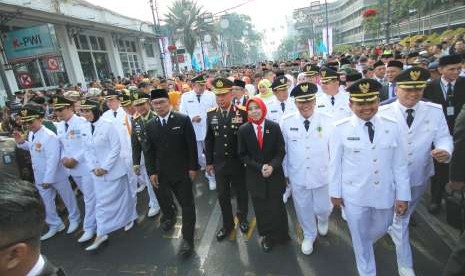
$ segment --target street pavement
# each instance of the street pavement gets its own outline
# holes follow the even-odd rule
[[[347,224],[341,218],[339,210],[333,212],[330,224],[330,230],[327,236],[318,238],[312,255],[306,256],[300,252],[300,244],[302,240],[302,233],[297,221],[291,200],[287,204],[291,241],[287,244],[275,246],[271,252],[265,253],[261,251],[252,205],[249,212],[250,231],[243,235],[239,230],[235,232],[226,240],[220,243],[216,241],[215,233],[221,226],[221,211],[216,199],[216,191],[208,191],[208,184],[202,176],[194,185],[194,193],[196,200],[197,221],[195,242],[196,252],[191,258],[185,259],[177,255],[178,248],[182,240],[180,216],[172,232],[165,233],[159,227],[159,216],[150,219],[145,216],[148,207],[146,190],[138,194],[139,200],[138,205],[139,217],[137,225],[127,233],[122,230],[112,233],[108,242],[95,252],[87,252],[83,249],[89,244],[80,245],[76,241],[83,232],[78,232],[68,235],[62,233],[42,243],[42,253],[55,264],[62,267],[68,275],[98,276],[147,275],[193,275],[272,276],[285,275],[294,276],[301,275],[310,276],[357,275],[354,256]],[[421,217],[417,215],[417,226],[411,228],[411,236],[416,274],[423,276],[436,276],[440,274],[450,253],[449,248]],[[375,244],[377,271],[378,276],[398,276],[394,246],[389,237],[385,236]]]

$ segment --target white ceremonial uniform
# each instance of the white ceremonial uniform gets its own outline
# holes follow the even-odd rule
[[[203,169],[206,165],[206,161],[204,153],[205,147],[204,141],[206,136],[207,126],[207,112],[208,110],[217,106],[215,94],[213,92],[206,90],[202,93],[199,100],[195,91],[192,90],[182,95],[181,98],[180,108],[179,111],[189,116],[191,119],[196,116],[200,116],[201,119],[200,122],[192,122],[194,129],[196,137],[199,163]],[[207,178],[211,181],[215,181],[213,176],[206,174]]]
[[[271,102],[267,106],[267,111],[266,118],[270,120],[279,124],[283,116],[293,113],[297,111],[296,106],[294,102],[294,98],[289,97],[286,101],[282,102],[281,102],[276,98]],[[282,103],[284,103],[284,112],[282,108],[282,107]]]
[[[95,232],[96,225],[95,218],[95,202],[94,187],[88,162],[85,158],[85,148],[84,150],[85,141],[91,136],[91,125],[84,118],[74,115],[66,122],[62,121],[57,124],[57,135],[62,145],[62,153],[61,158],[72,158],[79,162],[77,164],[73,169],[67,169],[69,176],[70,174],[83,194],[85,209],[85,214],[83,224],[83,230],[91,233]],[[66,129],[66,123],[68,126]]]
[[[328,114],[315,111],[311,117],[307,119],[310,122],[308,131],[306,131],[304,122],[305,118],[298,112],[284,116],[281,122],[281,129],[284,137],[286,153],[283,164],[284,174],[289,179],[296,212],[299,223],[303,230],[305,239],[309,239],[313,242],[317,236],[317,223],[316,219],[327,222],[332,208],[330,202],[328,190],[329,139],[333,126],[333,122],[332,117]]]
[[[350,117],[337,122],[330,139],[329,188],[330,197],[343,199],[345,212],[352,239],[359,275],[363,276],[376,275],[376,266],[374,257],[373,244],[387,232],[388,228],[392,223],[394,212],[393,208],[396,200],[407,201],[411,199],[408,169],[407,164],[407,155],[401,139],[398,123],[393,119],[377,114],[369,121],[373,124],[374,132],[373,144],[370,142],[366,122],[360,119],[355,114]]]
[[[95,129],[86,146],[86,156],[89,160],[91,171],[100,168],[106,170],[106,174],[102,176],[96,176],[92,172],[92,177],[94,181],[96,205],[97,236],[102,236],[119,229],[130,223],[134,219],[133,215],[131,194],[127,172],[127,165],[121,156],[121,145],[119,137],[114,134],[118,131],[116,126],[111,121],[101,118],[94,123]]]
[[[268,110],[268,106],[270,105],[270,103],[277,100],[275,95],[271,95],[271,96],[264,98],[259,96],[261,95],[258,94],[254,97],[257,97],[261,99],[264,103]]]
[[[45,206],[46,216],[45,221],[50,228],[57,228],[64,223],[57,213],[55,202],[57,192],[62,199],[68,211],[68,217],[69,221],[79,223],[80,218],[80,214],[74,193],[68,180],[68,175],[60,160],[61,156],[61,146],[56,134],[42,125],[41,128],[34,133],[30,130],[28,140],[23,143],[18,145],[18,147],[25,150],[29,150],[31,157],[33,172],[34,173],[35,185],[41,196]],[[41,185],[45,182],[51,186],[46,189]]]
[[[322,94],[317,94],[316,99],[316,107],[318,110],[332,115],[334,121],[337,121],[341,119],[346,118],[352,115],[352,112],[349,106],[349,93],[343,92],[338,92],[334,97],[334,104],[333,106],[331,99],[333,97],[323,92]]]
[[[451,156],[453,149],[453,139],[449,132],[447,123],[441,105],[433,103],[420,101],[412,108],[414,120],[410,128],[406,123],[407,115],[407,108],[401,105],[398,100],[390,104],[380,107],[380,113],[396,119],[399,123],[402,141],[407,152],[408,170],[409,170],[411,191],[411,199],[408,210],[405,216],[395,218],[389,232],[396,246],[397,260],[399,266],[413,268],[412,255],[409,239],[409,220],[418,202],[421,198],[426,190],[429,178],[434,175],[434,169],[433,160],[431,154],[431,147],[432,143],[438,149],[446,150]]]

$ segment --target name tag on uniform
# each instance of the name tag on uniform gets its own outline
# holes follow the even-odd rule
[[[300,129],[298,128],[290,128],[290,131],[298,131]]]
[[[347,140],[352,141],[359,141],[360,139],[360,137],[347,137]]]
[[[279,111],[275,110],[271,110],[270,112],[273,113],[277,113]]]
[[[319,105],[316,107],[320,108],[325,107],[325,105]]]
[[[195,101],[191,100],[189,101],[187,102],[189,103],[193,103]]]
[[[178,125],[177,127],[173,127],[172,130],[176,130],[181,128],[179,127]]]
[[[454,108],[453,106],[449,106],[446,108],[446,112],[447,116],[454,116],[455,112]]]

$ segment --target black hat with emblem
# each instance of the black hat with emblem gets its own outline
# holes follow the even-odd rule
[[[324,67],[320,69],[320,71],[321,79],[322,83],[328,82],[334,80],[338,80],[339,78],[339,77],[338,73],[334,70],[330,68],[326,67]]]
[[[19,114],[21,119],[21,122],[25,123],[30,122],[36,119],[43,118],[45,114],[45,111],[43,107],[39,105],[35,104],[25,104],[21,109]]]
[[[387,67],[396,67],[402,70],[403,70],[404,64],[400,61],[394,60],[392,60],[388,62],[386,66]]]
[[[217,78],[212,81],[213,89],[214,94],[218,95],[227,93],[231,91],[232,87],[233,85],[234,87],[234,82],[226,78]]]
[[[133,105],[140,105],[145,103],[149,101],[151,96],[141,91],[132,91],[134,92],[130,95],[132,96],[132,101]]]
[[[294,98],[296,102],[303,102],[310,101],[314,99],[315,99],[318,88],[315,84],[307,82],[303,83],[301,83],[294,87],[291,92],[290,96]]]
[[[106,89],[103,91],[104,97],[107,100],[114,98],[118,98],[118,97],[120,94],[118,90],[110,89]]]
[[[462,63],[462,55],[447,55],[439,58],[439,66],[442,67],[442,66],[458,64]]]
[[[356,71],[352,72],[351,73],[346,75],[346,81],[351,82],[353,82],[363,78],[362,74],[360,72]]]
[[[425,88],[427,84],[427,80],[430,78],[430,74],[428,70],[420,67],[412,67],[403,71],[395,78],[396,84],[399,88],[417,88],[415,89],[421,88]]]
[[[244,81],[237,79],[234,80],[234,84],[233,86],[244,88],[245,88],[246,83]]]
[[[61,109],[65,107],[71,106],[75,101],[72,100],[60,95],[55,95],[57,96],[54,96],[52,101],[54,109],[58,109],[57,110]]]
[[[131,105],[132,103],[132,99],[130,90],[126,89],[123,89],[118,97],[121,103],[122,108],[123,107],[127,107]]]
[[[207,75],[205,74],[201,74],[199,75],[198,75],[191,79],[192,84],[193,83],[204,84],[207,82]]]
[[[305,75],[309,76],[313,76],[318,74],[320,69],[319,67],[313,64],[308,63],[304,65],[302,71]]]
[[[381,66],[385,66],[385,64],[380,60],[379,60],[373,64],[373,68],[376,68]]]
[[[288,82],[289,82],[287,78],[283,75],[276,77],[273,82],[271,86],[271,89],[274,91],[280,89],[287,89],[288,87]]]
[[[350,86],[345,90],[350,93],[350,100],[356,102],[372,102],[379,99],[380,90],[382,86],[377,80],[364,78],[357,81],[350,85]]]
[[[169,99],[168,91],[167,90],[162,88],[163,89],[155,89],[151,91],[150,96],[150,100],[158,99],[163,98]]]

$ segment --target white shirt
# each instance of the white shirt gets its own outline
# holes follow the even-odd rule
[[[39,257],[36,263],[33,267],[26,275],[27,276],[37,276],[41,273],[45,266],[45,261],[42,255],[39,255]]]
[[[254,128],[255,133],[257,137],[257,141],[258,139],[258,124],[252,123],[252,124]],[[264,121],[260,124],[262,133],[262,139],[264,136],[264,130],[265,120],[262,120]]]
[[[165,124],[169,123],[168,122],[169,117],[171,113],[171,112],[172,111],[168,112],[166,116],[163,117],[159,116],[158,116],[160,120],[160,122],[162,125],[163,127],[163,120],[165,120]]]
[[[445,79],[441,77],[441,87],[443,92],[444,98],[445,99],[447,99],[447,93],[449,82],[445,80]],[[455,79],[453,82],[450,82],[452,86],[452,90],[454,90],[455,85],[456,81]]]

